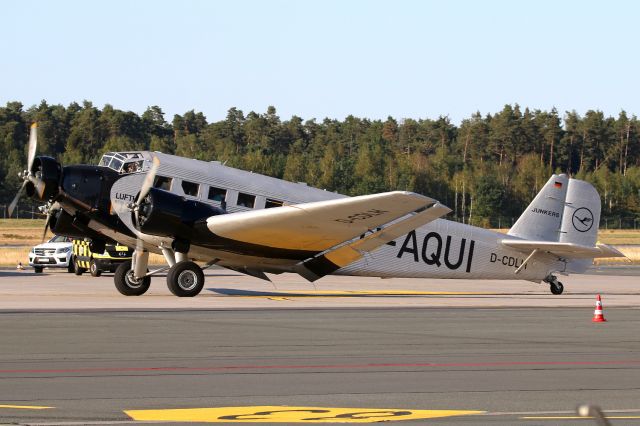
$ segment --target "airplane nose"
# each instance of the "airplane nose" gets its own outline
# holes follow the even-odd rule
[[[61,188],[64,195],[72,200],[81,207],[88,210],[93,209],[101,209],[108,210],[110,187],[117,177],[117,173],[112,170],[103,167],[86,165],[65,166],[62,171]]]
[[[35,158],[30,172],[32,177],[26,186],[26,192],[28,196],[41,201],[46,201],[57,195],[59,188],[59,184],[61,173],[61,165],[53,158],[44,156],[40,156]]]

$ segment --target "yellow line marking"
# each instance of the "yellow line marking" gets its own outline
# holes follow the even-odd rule
[[[527,420],[584,420],[593,419],[593,417],[567,416],[558,416],[550,417],[552,416],[547,417],[541,416],[531,416],[529,417],[520,417],[520,419]],[[640,419],[640,416],[605,416],[606,419],[618,420],[621,419]]]
[[[287,406],[251,406],[247,407],[228,407],[206,408],[150,410],[127,410],[123,412],[136,421],[229,423],[249,422],[260,423],[270,422],[274,423],[325,423],[329,422],[352,423],[367,423],[383,421],[393,421],[438,418],[456,416],[485,414],[485,411],[453,410],[417,410],[395,409],[361,408],[294,407]]]
[[[51,409],[56,407],[42,406],[30,406],[10,405],[0,405],[0,410],[1,408],[14,409],[21,409],[38,410]]]

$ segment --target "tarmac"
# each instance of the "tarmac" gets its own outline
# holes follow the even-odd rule
[[[566,294],[551,296],[547,286],[519,281],[397,280],[345,277],[325,277],[314,286],[294,275],[273,276],[274,284],[222,270],[209,270],[204,292],[196,298],[182,299],[171,296],[162,277],[155,277],[148,295],[127,298],[116,293],[110,274],[99,278],[55,272],[0,271],[0,423],[46,425],[115,424],[216,424],[368,423],[382,421],[427,425],[515,424],[532,425],[596,424],[575,418],[575,407],[583,402],[601,406],[613,424],[640,424],[640,288],[635,269],[596,271],[594,275],[562,277]],[[606,323],[592,323],[596,294],[602,294]]]

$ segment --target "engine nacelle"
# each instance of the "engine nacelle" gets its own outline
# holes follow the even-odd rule
[[[58,194],[62,168],[60,164],[53,158],[45,156],[39,156],[34,159],[33,165],[30,171],[37,179],[29,181],[26,187],[26,192],[29,197],[42,201],[47,201]]]
[[[70,214],[63,210],[58,210],[51,215],[50,222],[51,231],[55,234],[79,239],[88,238],[94,239],[105,242],[105,237],[101,235],[86,225],[87,221],[70,215]],[[110,243],[112,240],[108,239]]]
[[[133,214],[133,221],[136,225],[137,229],[144,233],[149,234],[180,239],[193,240],[196,235],[206,227],[206,219],[214,215],[226,214],[225,210],[198,201],[188,200],[181,196],[155,188],[151,189],[141,204],[139,210],[139,220],[137,224]]]

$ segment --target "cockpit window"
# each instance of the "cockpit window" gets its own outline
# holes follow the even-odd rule
[[[121,172],[124,173],[134,173],[142,171],[143,167],[143,160],[139,160],[141,161],[132,161],[126,162]]]
[[[154,184],[154,188],[156,188],[164,190],[169,191],[171,186],[172,178],[160,176],[156,176]]]
[[[142,154],[138,152],[107,152],[102,157],[99,164],[104,167],[108,167],[120,173],[132,173],[139,172],[144,170],[144,158]]]
[[[109,167],[114,170],[119,171],[120,171],[121,168],[123,163],[122,162],[122,161],[116,158],[113,158],[111,162]]]

